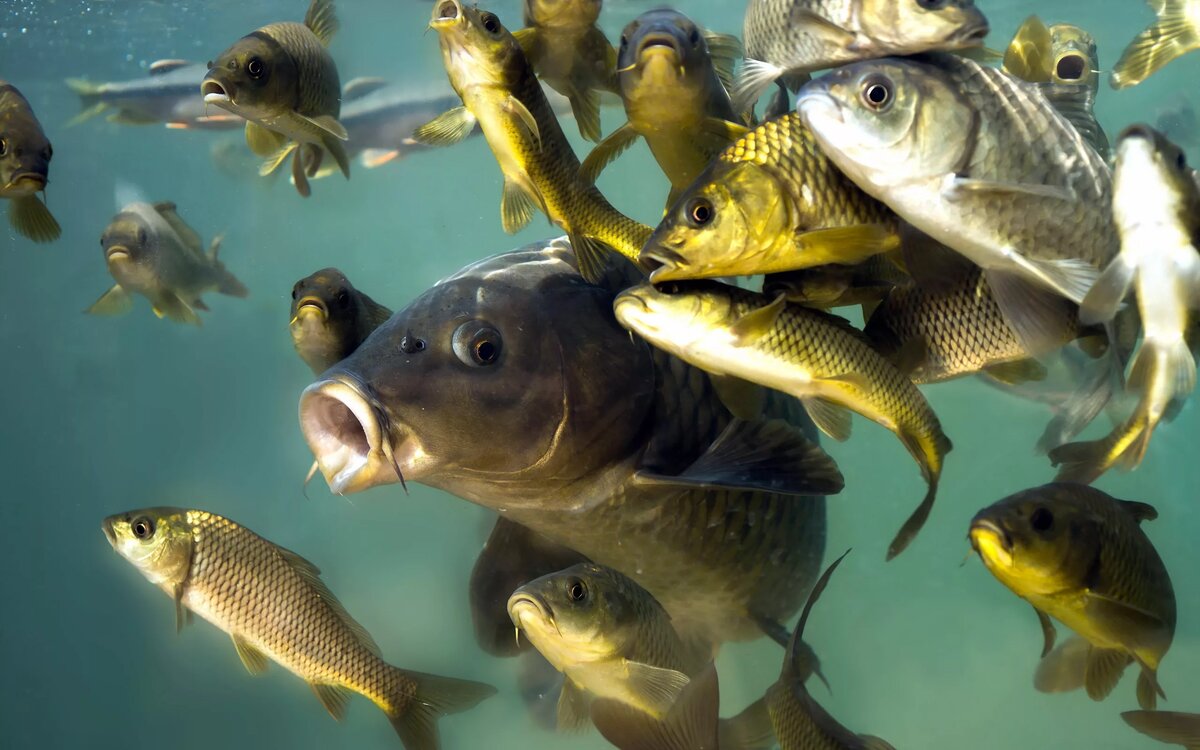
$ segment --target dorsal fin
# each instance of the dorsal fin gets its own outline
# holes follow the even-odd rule
[[[304,23],[325,46],[329,45],[340,26],[337,16],[333,0],[312,0],[304,19]]]
[[[1157,509],[1148,504],[1135,501],[1118,500],[1118,504],[1126,511],[1130,513],[1139,523],[1143,521],[1151,521],[1157,519],[1158,515]]]
[[[168,224],[179,237],[187,248],[201,256],[205,255],[200,236],[178,216],[176,203],[168,201],[155,203],[153,206],[155,210]]]
[[[287,563],[300,574],[307,584],[311,586],[318,595],[334,612],[369,651],[377,656],[381,655],[381,651],[372,637],[363,626],[352,618],[341,603],[320,578],[320,570],[312,563],[298,554],[276,544],[276,548]]]

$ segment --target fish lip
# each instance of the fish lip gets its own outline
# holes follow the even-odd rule
[[[328,318],[328,309],[324,302],[318,298],[313,296],[307,296],[300,299],[297,304],[296,311],[296,316],[299,317],[302,312],[307,308],[313,309],[323,318]]]
[[[1055,61],[1054,66],[1055,75],[1062,80],[1067,81],[1082,81],[1088,71],[1087,58],[1080,52],[1073,50],[1062,55]],[[1071,68],[1066,72],[1078,74],[1067,76],[1062,75],[1062,71],[1061,66],[1067,61],[1076,66]]]
[[[16,187],[21,185],[21,183],[33,183],[30,187],[35,192],[43,190],[48,182],[47,175],[43,173],[34,171],[26,170],[15,174],[11,177],[6,187]]]
[[[659,265],[649,273],[649,282],[654,283],[678,278],[687,264],[686,258],[677,252],[666,247],[659,247],[639,254],[639,261],[645,264],[654,263]]]
[[[954,41],[967,45],[974,44],[983,44],[987,35],[990,33],[990,26],[986,20],[964,27],[956,36]]]
[[[555,625],[553,614],[542,598],[534,594],[519,589],[510,596],[506,607],[514,626],[523,629],[523,618],[520,611],[522,605],[526,605],[536,611],[541,618],[551,625]]]
[[[832,119],[839,125],[845,125],[844,115],[841,108],[827,88],[826,82],[814,82],[805,86],[797,98],[795,107],[807,126],[811,127],[811,118],[813,114],[822,114]]]
[[[433,16],[430,22],[430,27],[436,30],[450,27],[460,23],[464,22],[464,15],[460,3],[456,0],[442,0],[436,4],[433,12]]]
[[[636,51],[636,55],[640,64],[644,56],[651,48],[656,48],[671,51],[677,63],[682,57],[682,53],[678,41],[675,36],[666,32],[648,32],[640,39]]]
[[[110,263],[119,260],[128,260],[131,256],[129,248],[123,245],[110,245],[104,249],[106,262]]]
[[[972,521],[968,535],[971,543],[976,552],[981,552],[977,539],[977,532],[985,532],[999,539],[1002,549],[1011,555],[1013,548],[1012,538],[1002,526],[988,518],[977,518]]]
[[[380,407],[366,395],[360,386],[341,374],[312,383],[300,394],[299,417],[303,434],[333,494],[353,494],[373,487],[399,482],[405,486],[406,479],[417,478],[424,453],[414,435],[402,433],[397,442],[397,430]]]
[[[101,528],[111,546],[116,549],[118,543],[114,532],[112,528],[112,518],[104,518],[101,523]]]

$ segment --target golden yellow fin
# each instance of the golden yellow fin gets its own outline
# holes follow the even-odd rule
[[[1029,82],[1049,82],[1052,65],[1051,52],[1052,37],[1048,28],[1037,15],[1031,15],[1021,25],[1003,56],[1003,71]]]
[[[265,654],[239,636],[233,634],[232,638],[235,649],[242,663],[250,674],[257,675],[264,673],[268,669],[269,660]]]
[[[473,113],[465,106],[458,106],[447,111],[415,130],[412,137],[418,143],[430,146],[445,146],[452,145],[466,138],[473,130],[477,122]]]
[[[340,24],[337,17],[333,0],[312,0],[305,16],[304,23],[324,45],[328,46],[339,28]]]
[[[98,300],[84,311],[88,314],[110,316],[122,315],[127,313],[133,308],[132,295],[117,283],[103,294]]]
[[[1158,21],[1139,34],[1124,51],[1112,71],[1110,82],[1113,88],[1120,89],[1139,84],[1171,61],[1187,52],[1200,49],[1200,30],[1196,25],[1196,19],[1188,16],[1193,4],[1187,0],[1158,0],[1153,3],[1158,16]]]
[[[339,721],[343,719],[349,698],[350,692],[341,686],[326,683],[308,682],[310,687],[318,699],[332,717]]]
[[[272,157],[288,142],[288,138],[280,133],[270,130],[257,123],[248,121],[245,127],[245,139],[248,146],[255,155],[265,159]]]
[[[12,199],[9,211],[10,222],[17,232],[37,243],[46,243],[57,239],[61,233],[61,228],[47,207],[33,194]]]

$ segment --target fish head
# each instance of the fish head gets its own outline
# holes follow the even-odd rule
[[[797,109],[830,160],[862,188],[876,196],[890,188],[952,174],[962,164],[976,128],[976,113],[935,66],[916,60],[892,59],[851,64],[805,84],[798,96]]]
[[[1161,132],[1145,124],[1128,126],[1119,136],[1116,150],[1114,176],[1114,217],[1120,226],[1129,228],[1150,220],[1152,214],[1165,213],[1195,236],[1200,236],[1200,195],[1195,170],[1190,167],[1184,151]]]
[[[458,0],[439,0],[434,6],[430,27],[437,30],[447,72],[455,90],[461,92],[474,88],[501,88],[510,90],[519,83],[523,75],[532,74],[521,47],[496,14],[473,6],[468,6]]]
[[[651,596],[626,577],[609,568],[590,563],[580,563],[564,570],[540,577],[518,588],[508,600],[508,611],[513,623],[547,659],[560,668],[613,659],[625,653],[638,636],[639,603],[632,600],[639,595],[653,602]]]
[[[494,508],[541,507],[542,495],[548,487],[566,486],[628,459],[646,428],[654,396],[654,368],[645,342],[633,341],[612,317],[612,291],[582,281],[567,243],[555,241],[479,261],[435,285],[373,332],[354,352],[302,393],[299,414],[304,435],[333,493],[350,493],[411,478]],[[555,501],[567,505],[578,501],[569,491]]]
[[[984,15],[971,0],[861,0],[859,22],[863,34],[880,46],[888,54],[909,54],[931,50],[949,50],[981,46],[989,30],[989,25]]]
[[[790,200],[785,188],[771,172],[752,162],[726,162],[718,160],[705,171],[668,211],[640,253],[640,259],[652,267],[651,278],[656,283],[670,280],[759,273],[764,263],[764,257],[784,244],[791,250],[790,241],[795,229]]]
[[[707,281],[681,281],[652,284],[647,283],[625,290],[614,301],[614,313],[622,325],[676,355],[696,355],[701,348],[720,347],[724,337],[729,336],[728,328],[735,320],[734,311],[728,295],[721,293],[729,287],[721,282]]]
[[[156,507],[109,516],[102,521],[102,529],[112,548],[136,568],[151,582],[168,591],[186,580],[190,569],[194,544],[193,532],[188,517],[188,511],[180,508]]]
[[[683,107],[680,98],[696,92],[703,81],[702,74],[711,69],[710,56],[702,30],[688,17],[674,9],[662,8],[645,12],[627,25],[621,34],[617,62],[623,96],[627,99],[636,99],[640,96],[661,97],[665,94],[670,96],[671,107]]]
[[[119,283],[136,288],[143,287],[152,280],[157,257],[160,251],[158,234],[154,225],[147,217],[156,215],[151,205],[134,203],[125,207],[111,220],[100,238],[100,243],[109,272]]]
[[[1052,67],[1050,73],[1051,80],[1056,83],[1081,84],[1087,85],[1095,94],[1099,85],[1099,68],[1096,41],[1090,33],[1079,27],[1068,24],[1057,24],[1050,27]]]
[[[602,7],[602,0],[523,0],[523,18],[525,26],[534,26],[546,29],[579,29],[589,27],[597,23]]]
[[[296,63],[279,42],[264,32],[257,31],[240,39],[209,64],[209,69],[201,85],[201,93],[206,104],[219,107],[250,120],[260,120],[291,111],[297,106],[300,78]]]
[[[360,342],[356,334],[360,303],[357,291],[337,268],[324,268],[298,281],[293,287],[289,327],[294,344],[301,356],[319,373],[351,352]],[[315,360],[320,359],[323,367],[310,361],[310,356]]]
[[[11,87],[5,88],[0,82],[0,161],[0,196],[11,197],[22,197],[44,190],[48,177],[49,164],[54,150],[25,99]]]
[[[1071,485],[1048,485],[1017,493],[979,512],[970,523],[969,539],[991,573],[1016,593],[1023,595],[1049,595],[1083,586],[1100,552],[1099,527],[1102,522],[1086,507],[1070,500]]]

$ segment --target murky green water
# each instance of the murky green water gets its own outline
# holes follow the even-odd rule
[[[172,604],[111,551],[98,524],[109,513],[155,504],[189,505],[228,516],[314,561],[347,607],[375,636],[389,661],[410,668],[492,682],[502,692],[472,711],[440,722],[446,748],[600,748],[599,735],[554,736],[533,725],[515,688],[516,663],[487,657],[474,643],[466,602],[467,575],[493,518],[490,512],[420,485],[332,498],[318,478],[304,499],[300,483],[311,461],[295,419],[298,393],[312,378],[293,350],[287,329],[290,286],[317,268],[335,264],[372,297],[395,309],[469,261],[559,233],[539,218],[518,236],[503,235],[498,220],[501,175],[483,139],[352,174],[319,181],[305,202],[282,180],[270,185],[215,168],[210,149],[241,136],[115,125],[98,118],[67,128],[79,105],[63,79],[125,80],[160,58],[211,59],[235,38],[266,22],[302,17],[304,2],[0,0],[0,75],[24,91],[55,147],[47,200],[64,228],[61,240],[43,248],[0,228],[1,464],[8,483],[0,511],[0,748],[398,747],[396,736],[377,710],[357,697],[344,724],[332,722],[302,683],[278,667],[259,679],[245,674],[226,636],[204,622],[175,635]],[[924,489],[910,459],[890,434],[859,419],[851,441],[827,447],[847,476],[847,489],[829,501],[829,551],[855,547],[808,625],[834,693],[814,688],[819,700],[848,727],[885,737],[901,750],[1045,748],[1110,750],[1155,747],[1122,724],[1118,712],[1136,707],[1132,674],[1104,704],[1080,694],[1041,696],[1030,684],[1042,641],[1034,614],[966,555],[966,523],[982,505],[1053,478],[1048,462],[1030,451],[1048,416],[1042,409],[967,379],[925,389],[955,445],[932,520],[911,550],[889,565],[882,562],[886,542]],[[81,314],[111,284],[96,240],[125,195],[177,202],[181,214],[206,238],[224,231],[223,261],[252,289],[248,301],[212,296],[200,330],[157,320],[143,303],[119,320]],[[1194,400],[1173,424],[1162,427],[1138,472],[1105,476],[1096,485],[1116,496],[1153,503],[1162,517],[1147,528],[1173,574],[1181,627],[1159,674],[1172,710],[1200,712],[1200,598],[1198,412]],[[342,29],[332,48],[343,79],[379,75],[422,94],[448,93],[434,34],[425,32],[430,5],[412,0],[342,0]],[[1152,15],[1138,0],[983,2],[998,48],[1029,12],[1091,29],[1107,65]],[[1200,55],[1192,55],[1132,91],[1101,89],[1097,112],[1108,133],[1199,95]],[[725,714],[739,710],[775,679],[783,652],[771,642],[727,645],[718,661]],[[640,145],[606,172],[600,186],[618,208],[653,224],[667,183]],[[699,22],[718,31],[740,32],[743,3],[706,0],[677,6]],[[610,36],[652,3],[608,2],[601,23]],[[517,2],[489,3],[506,22],[520,19]],[[619,110],[604,110],[605,132],[622,120]]]

